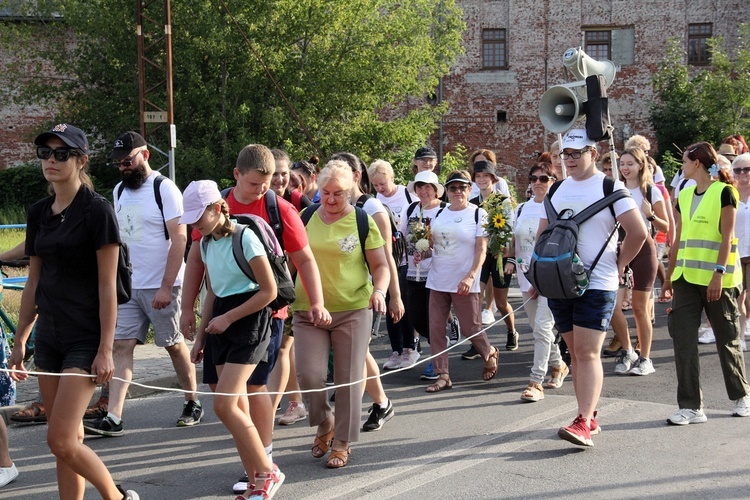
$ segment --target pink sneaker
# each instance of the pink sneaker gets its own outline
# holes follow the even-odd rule
[[[563,439],[577,445],[593,447],[594,445],[591,439],[591,431],[586,419],[583,418],[582,415],[578,415],[571,425],[565,427],[561,427],[558,432],[558,436]]]
[[[596,421],[597,411],[595,411],[592,418],[589,423],[590,431],[591,436],[599,434],[601,432],[601,428]]]
[[[254,475],[255,483],[255,488],[252,492],[248,500],[267,500],[272,498],[284,481],[285,476],[274,463],[273,471],[264,473],[257,473]],[[238,496],[235,500],[245,499],[245,496]]]

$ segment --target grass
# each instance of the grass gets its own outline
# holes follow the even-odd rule
[[[14,290],[3,290],[1,295],[2,299],[2,307],[13,323],[17,325],[20,310],[21,296],[21,292]],[[8,229],[6,230],[0,230],[0,251],[3,252],[12,248],[24,241],[25,235],[25,230],[21,229]],[[3,272],[10,277],[23,276],[27,274],[27,268],[3,268]]]

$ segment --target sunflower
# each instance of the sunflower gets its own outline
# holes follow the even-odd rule
[[[499,229],[503,227],[504,226],[506,221],[502,214],[496,214],[493,218],[493,223],[494,227]]]

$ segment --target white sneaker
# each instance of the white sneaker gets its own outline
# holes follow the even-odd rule
[[[638,358],[634,351],[630,352],[623,350],[621,350],[616,358],[616,365],[614,371],[615,374],[622,375],[628,374],[631,369]]]
[[[706,327],[700,327],[699,332],[698,343],[705,344],[715,343],[716,340],[713,332],[712,328]]]
[[[628,373],[631,375],[643,376],[655,373],[655,370],[652,363],[650,359],[640,357],[633,365]]]
[[[402,362],[402,357],[399,353],[394,351],[387,361],[384,363],[383,368],[385,370],[393,370],[398,369]]]
[[[733,401],[733,411],[731,415],[741,417],[746,417],[750,416],[750,395],[743,396],[743,398]]]
[[[14,480],[18,477],[19,473],[14,463],[9,467],[0,467],[0,488],[6,485]]]
[[[667,419],[667,423],[675,425],[686,425],[694,423],[702,423],[707,421],[707,418],[702,409],[695,410],[689,409],[681,409]]]
[[[408,368],[413,366],[420,357],[420,355],[415,349],[405,348],[402,357],[402,361],[398,368]]]
[[[481,319],[482,325],[489,325],[495,322],[495,317],[492,311],[488,309],[484,309],[482,310]]]

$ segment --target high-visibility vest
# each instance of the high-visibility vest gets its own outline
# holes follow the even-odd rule
[[[706,191],[692,216],[690,214],[696,187],[692,186],[681,190],[678,197],[681,217],[681,234],[675,268],[672,277],[673,281],[682,276],[687,282],[698,285],[707,286],[715,273],[722,237],[720,230],[721,206],[721,193],[728,185],[722,182],[713,182]],[[733,237],[725,272],[722,278],[722,288],[738,287],[742,282],[741,269],[736,265],[739,261],[737,250],[737,238]],[[740,199],[734,187],[730,186],[735,192],[735,198]]]

